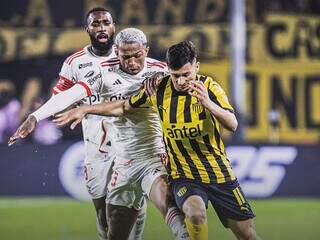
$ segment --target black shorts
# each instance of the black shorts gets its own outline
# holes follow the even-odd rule
[[[211,184],[199,183],[191,180],[185,179],[180,180],[171,180],[170,184],[171,190],[175,199],[177,205],[181,211],[183,204],[187,198],[193,195],[200,196],[203,200],[207,209],[208,205],[209,199],[223,225],[228,228],[227,219],[240,220],[245,220],[256,217],[255,216],[239,185],[238,181],[236,180],[230,182],[219,184]]]

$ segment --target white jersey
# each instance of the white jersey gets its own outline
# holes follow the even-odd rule
[[[98,56],[93,53],[90,46],[86,46],[81,50],[66,58],[59,75],[59,80],[53,89],[53,94],[57,94],[70,88],[75,84],[80,83],[81,85],[81,79],[85,76],[89,76],[93,75],[95,70],[102,62],[106,63],[110,63],[111,66],[116,65],[119,63],[113,47],[110,55],[105,57],[103,56]],[[101,144],[110,144],[106,138],[107,127],[101,122],[108,118],[96,115],[87,115],[82,121],[83,135],[85,143],[85,147],[86,163],[105,160],[108,156],[108,151],[106,147]],[[98,92],[90,92],[89,96],[81,101],[85,104],[96,104],[101,102],[101,98]],[[101,78],[101,71],[98,76],[94,75]]]
[[[115,134],[110,138],[115,139],[115,150],[118,160],[129,161],[129,160],[140,161],[153,158],[165,152],[164,145],[162,139],[162,134],[159,120],[157,115],[152,108],[141,108],[136,110],[133,114],[129,114],[123,117],[114,118],[112,125],[114,129],[110,132]],[[98,78],[93,75],[89,77],[84,76],[83,84],[93,92],[100,92],[100,96],[106,101],[112,101],[126,99],[139,91],[143,85],[145,78],[157,72],[168,72],[165,64],[159,61],[147,57],[142,71],[135,75],[131,75],[124,72],[120,69],[119,65],[110,66],[110,63],[102,63],[100,67],[102,74],[102,78]]]

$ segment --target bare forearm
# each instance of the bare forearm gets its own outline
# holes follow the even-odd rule
[[[221,123],[223,127],[233,132],[235,132],[237,128],[238,124],[237,120],[234,114],[234,113],[231,112],[220,107],[216,104],[214,102],[210,102],[212,103],[208,106],[208,109],[213,116]]]
[[[83,111],[87,114],[93,114],[107,116],[121,116],[125,114],[126,110],[126,101],[124,100],[120,101],[108,102],[106,102],[94,105],[91,105],[83,106]]]

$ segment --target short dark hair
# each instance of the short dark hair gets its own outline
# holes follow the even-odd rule
[[[84,20],[84,25],[86,26],[88,25],[87,21],[90,14],[94,12],[103,11],[108,12],[111,16],[112,17],[111,13],[110,12],[110,11],[103,7],[96,7],[94,8],[87,12],[87,13]]]
[[[166,60],[167,64],[170,69],[177,70],[181,68],[183,66],[188,63],[192,64],[197,57],[195,46],[191,41],[184,41],[177,44],[171,46],[167,51],[166,56]]]

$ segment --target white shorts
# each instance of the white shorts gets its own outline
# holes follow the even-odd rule
[[[156,157],[152,159],[147,159],[134,162],[134,160],[128,162],[128,164],[117,164],[113,167],[113,171],[111,179],[108,185],[108,194],[107,203],[114,205],[123,206],[130,208],[133,207],[138,210],[142,207],[143,203],[144,195],[147,195],[149,198],[150,191],[153,183],[159,176],[166,175],[166,171],[161,161],[160,157]]]
[[[97,199],[103,197],[107,195],[107,187],[109,180],[110,182],[112,172],[112,168],[114,161],[110,159],[107,160],[88,163],[86,163],[84,167],[84,172],[87,190],[90,195],[92,199]]]

